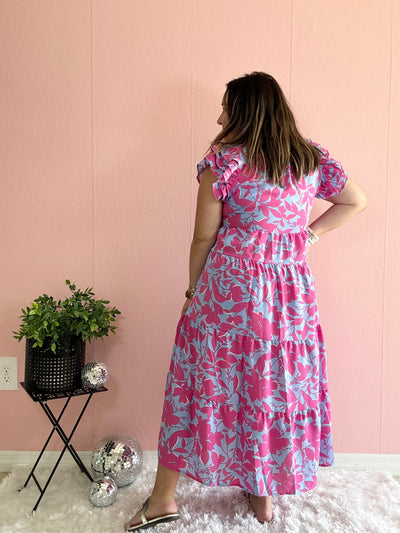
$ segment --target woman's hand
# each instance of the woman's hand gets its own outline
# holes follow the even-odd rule
[[[191,301],[192,300],[188,298],[183,306],[181,313],[181,317],[185,313],[189,306]]]

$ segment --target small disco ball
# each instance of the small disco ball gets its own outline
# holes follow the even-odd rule
[[[117,495],[117,485],[110,477],[105,477],[94,481],[91,486],[89,497],[90,502],[97,507],[106,507],[114,503]]]
[[[114,480],[118,487],[127,485],[133,482],[141,471],[143,463],[143,453],[140,444],[134,438],[127,434],[121,433],[116,433],[108,436],[100,441],[92,453],[91,466],[93,474],[96,478],[107,476]]]
[[[82,383],[85,388],[92,389],[96,390],[102,387],[108,378],[108,371],[107,367],[104,363],[98,362],[90,362],[85,365],[82,371],[81,377],[82,379]]]

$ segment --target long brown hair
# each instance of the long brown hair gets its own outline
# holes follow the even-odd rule
[[[217,145],[218,150],[228,146],[246,145],[247,165],[256,172],[265,171],[268,180],[283,186],[283,176],[289,164],[292,169],[297,181],[304,175],[315,171],[319,164],[320,151],[301,135],[296,125],[295,119],[284,94],[278,83],[271,75],[261,72],[254,72],[228,82],[224,98],[229,120],[228,124],[213,141],[212,146]]]

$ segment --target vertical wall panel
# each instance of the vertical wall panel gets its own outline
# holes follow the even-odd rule
[[[400,433],[400,425],[398,413],[400,412],[400,337],[399,333],[400,315],[400,280],[399,276],[400,256],[400,220],[398,202],[400,195],[400,182],[399,178],[400,158],[399,146],[400,142],[400,5],[399,0],[393,0],[392,29],[392,54],[390,117],[388,132],[388,169],[386,219],[386,244],[384,260],[385,264],[384,279],[383,364],[382,399],[382,412],[381,453],[399,453]]]
[[[292,99],[306,134],[327,147],[335,158],[341,160],[348,173],[366,192],[370,200],[368,210],[346,226],[322,237],[317,247],[313,249],[310,260],[316,278],[321,318],[328,349],[328,372],[333,408],[334,438],[335,450],[345,452],[373,452],[379,449],[380,431],[382,311],[385,194],[390,58],[391,1],[381,2],[294,2],[293,23],[293,44]],[[373,32],[366,30],[373,20]]]
[[[106,1],[94,2],[94,60],[93,67],[95,140],[94,144],[96,220],[95,232],[96,284],[106,289],[123,313],[117,336],[103,345],[96,346],[96,358],[106,360],[110,370],[110,392],[98,401],[96,436],[112,430],[133,432],[145,448],[156,448],[167,369],[169,365],[175,331],[188,282],[190,190],[193,173],[191,166],[191,32],[192,14],[191,3],[184,0],[170,2],[125,0],[115,3]]]
[[[19,381],[23,381],[24,361],[24,342],[18,345],[10,332],[18,327],[20,309],[44,292],[59,298],[66,295],[65,278],[75,279],[83,284],[92,284],[92,202],[90,88],[90,1],[72,0],[67,2],[4,0],[0,4],[0,73],[1,138],[0,142],[1,178],[0,214],[1,218],[1,274],[2,278],[0,331],[1,355],[18,355]],[[22,389],[17,391],[1,392],[0,415],[3,424],[0,449],[38,449],[43,434],[48,431],[48,423],[38,406],[33,404]],[[11,428],[8,433],[4,432],[4,426]],[[88,420],[87,431],[92,426]]]

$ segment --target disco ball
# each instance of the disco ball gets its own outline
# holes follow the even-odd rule
[[[96,390],[102,387],[108,378],[108,371],[107,367],[104,363],[98,362],[90,362],[85,365],[82,371],[81,377],[82,379],[82,383],[85,388],[92,389]]]
[[[90,502],[97,507],[106,507],[110,505],[115,501],[117,494],[117,484],[110,477],[105,477],[94,481],[91,486],[89,497]]]
[[[119,488],[133,482],[140,472],[143,464],[143,453],[140,445],[132,436],[122,433],[116,433],[108,436],[100,441],[92,453],[91,466],[93,474],[96,478],[107,476],[114,480]]]

